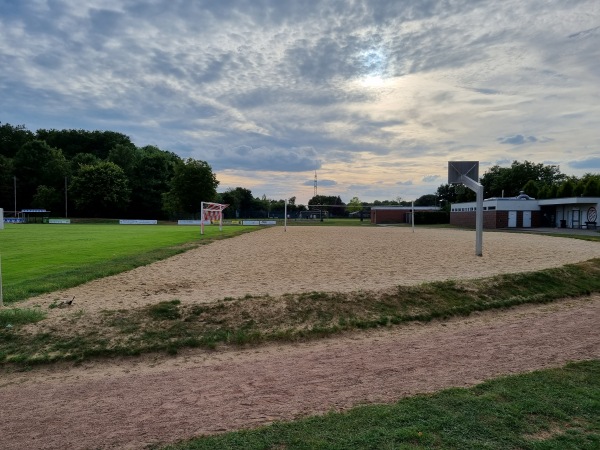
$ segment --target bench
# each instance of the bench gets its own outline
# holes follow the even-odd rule
[[[597,229],[597,222],[591,222],[587,221],[589,222],[585,222],[586,228],[587,229]]]

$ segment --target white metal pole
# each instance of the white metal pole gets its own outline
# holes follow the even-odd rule
[[[411,220],[412,224],[412,231],[414,234],[414,228],[415,230],[414,224],[415,226],[414,211],[414,201],[411,202],[412,206]]]
[[[220,212],[219,223],[219,231],[222,231],[223,217],[223,210],[222,208]]]
[[[476,192],[476,256],[482,256],[483,225],[483,207],[484,187],[479,183],[464,175],[461,175],[461,182],[475,192]]]
[[[476,191],[476,256],[482,256],[482,249],[483,227],[483,206],[484,188],[481,184]]]
[[[204,202],[201,202],[201,213],[200,217],[201,225],[201,235],[205,234],[204,233],[204,216],[203,211],[204,207],[203,206]]]
[[[287,198],[284,202],[284,232],[288,231],[287,230],[287,207],[288,201]]]

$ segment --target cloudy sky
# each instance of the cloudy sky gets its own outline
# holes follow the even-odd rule
[[[294,196],[303,204],[313,195],[314,170],[318,173],[318,194],[340,195],[347,203],[354,195],[365,201],[401,198],[411,200],[434,191],[447,180],[447,160],[480,160],[480,175],[493,164],[508,165],[514,160],[560,165],[561,172],[572,175],[600,171],[600,0],[169,0],[0,0],[0,122],[37,128],[108,130],[126,133],[139,146],[152,145],[210,163],[221,183],[219,190],[239,186],[251,189],[254,195],[278,199]]]

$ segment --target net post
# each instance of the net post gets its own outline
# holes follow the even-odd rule
[[[201,226],[201,235],[205,234],[204,233],[204,202],[201,202],[201,212],[200,216]]]

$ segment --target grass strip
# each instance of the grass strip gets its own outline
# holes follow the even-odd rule
[[[200,438],[166,447],[165,450],[242,449],[403,449],[447,448],[476,449],[600,449],[600,360],[567,364],[564,368],[540,371],[492,380],[468,389],[454,388],[434,394],[410,397],[391,405],[376,405],[357,407],[343,413],[334,412],[288,423],[278,423],[258,429]]]
[[[347,331],[390,326],[415,321],[425,321],[468,315],[474,312],[510,307],[523,304],[547,303],[562,298],[583,296],[600,292],[600,259],[529,273],[501,275],[485,279],[428,283],[417,286],[402,286],[383,292],[360,291],[348,293],[331,293],[317,292],[285,295],[278,298],[262,296],[223,300],[212,304],[182,304],[176,299],[136,309],[106,311],[101,314],[91,315],[75,310],[60,327],[44,327],[44,320],[37,324],[39,328],[15,326],[9,329],[0,329],[0,362],[24,365],[65,360],[82,360],[102,356],[125,356],[158,351],[172,354],[183,348],[198,347],[213,349],[221,344],[242,346],[277,341],[294,341],[320,338]]]

